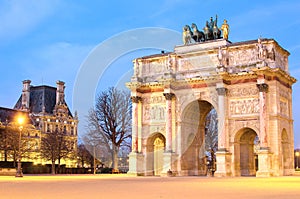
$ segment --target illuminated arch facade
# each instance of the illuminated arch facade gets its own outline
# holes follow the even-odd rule
[[[133,61],[134,67],[134,74],[127,86],[131,91],[132,105],[132,151],[129,156],[129,174],[138,175],[167,175],[169,170],[174,175],[205,175],[206,167],[204,150],[205,136],[205,118],[210,109],[215,108],[218,116],[218,150],[216,154],[217,161],[216,165],[217,169],[215,175],[220,176],[239,176],[244,175],[271,176],[288,175],[293,173],[294,164],[292,159],[293,155],[293,147],[292,90],[292,84],[297,81],[289,75],[288,62],[289,52],[284,49],[273,39],[263,39],[234,43],[222,39],[200,43],[197,43],[175,47],[173,52],[159,54],[138,58]],[[161,155],[155,156],[155,137],[160,138],[164,151]],[[157,173],[155,160],[154,156],[159,158],[163,168]]]

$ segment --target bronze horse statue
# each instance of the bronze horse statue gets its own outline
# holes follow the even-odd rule
[[[203,32],[198,30],[197,25],[194,23],[193,22],[191,26],[193,30],[193,34],[192,37],[195,41],[196,42],[206,41],[205,40],[205,36]]]
[[[205,41],[213,39],[213,34],[212,30],[209,26],[208,21],[206,21],[206,24],[204,28],[203,27],[205,37]]]
[[[217,24],[216,20],[214,23],[212,33],[213,31],[213,39],[220,39],[221,37],[221,32],[219,28],[218,29],[216,22]]]
[[[185,25],[183,28],[183,39],[182,37],[184,45],[186,45],[192,43],[193,34],[189,25]]]

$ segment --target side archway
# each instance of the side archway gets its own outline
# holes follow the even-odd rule
[[[162,134],[158,132],[153,134],[147,139],[146,164],[146,167],[147,171],[146,175],[160,175],[163,169],[163,154],[165,150],[165,146],[166,140],[163,134]]]
[[[292,162],[293,164],[293,158],[291,156],[291,148],[288,134],[285,128],[282,130],[281,137],[281,144],[282,160],[282,164],[281,162],[283,169],[283,175],[290,175],[291,173],[291,169],[293,169]]]
[[[236,134],[235,138],[234,151],[235,163],[234,168],[235,172],[234,176],[255,176],[258,168],[258,162],[256,150],[259,145],[258,137],[256,132],[253,129],[249,128],[241,128]]]

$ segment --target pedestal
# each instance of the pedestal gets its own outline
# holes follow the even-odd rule
[[[232,154],[225,150],[221,150],[223,151],[217,151],[216,154],[217,165],[216,172],[215,171],[214,176],[219,177],[223,177],[232,176],[231,167],[231,156]]]
[[[271,152],[270,154],[269,149],[265,148],[267,149],[260,149],[258,152],[258,171],[256,173],[256,177],[268,177],[272,176],[271,167]]]
[[[126,173],[129,175],[137,176],[141,176],[145,175],[144,172],[143,167],[144,169],[144,155],[140,153],[135,152],[131,152],[129,155],[129,171]]]
[[[176,175],[177,171],[176,172],[177,168],[176,170],[177,167],[176,162],[178,156],[175,154],[171,152],[166,152],[162,155],[164,156],[163,159],[163,169],[161,173],[161,176],[169,176],[168,173],[170,170],[172,173],[172,175]]]

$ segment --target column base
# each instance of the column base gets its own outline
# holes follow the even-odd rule
[[[163,155],[163,163],[164,161],[163,169],[161,173],[161,176],[176,176],[177,174],[177,166],[176,162],[178,155],[172,152],[165,152]]]
[[[273,173],[271,169],[271,153],[270,153],[268,148],[261,148],[258,152],[258,171],[256,173],[256,177],[268,177],[273,176]]]
[[[144,169],[144,155],[141,153],[136,152],[132,152],[128,155],[129,157],[129,171],[127,173],[128,175],[135,176],[144,176],[145,174],[143,167]]]
[[[226,150],[223,149],[216,152],[216,157],[217,161],[216,170],[214,174],[214,176],[219,177],[225,177],[232,176],[231,167],[231,156],[232,154]]]

